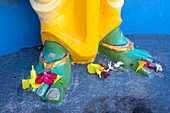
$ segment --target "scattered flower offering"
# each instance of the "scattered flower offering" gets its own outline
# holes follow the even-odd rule
[[[97,74],[99,77],[100,79],[102,76],[102,72],[106,78],[111,74],[107,73],[106,68],[105,69],[104,65],[100,64],[96,64],[90,63],[92,64],[88,64],[87,69],[88,67],[88,72],[91,74]]]
[[[156,72],[160,72],[158,71],[162,72],[163,70],[162,66],[161,65],[156,63],[155,65],[156,67]]]
[[[137,66],[136,72],[137,72],[144,67],[147,63],[144,61],[138,61],[138,68]]]
[[[34,71],[34,67],[32,64],[32,70],[30,72],[30,79],[27,80],[23,79],[22,82],[22,88],[25,89],[29,88],[31,86],[33,88],[38,88],[42,85],[41,84],[37,84],[36,85],[35,80],[37,76],[35,70]]]
[[[118,63],[114,63],[114,66],[117,68],[119,68],[123,65],[125,64],[121,61],[116,62]]]
[[[162,66],[159,64],[155,64],[155,66],[151,65],[151,63],[147,60],[143,59],[139,61],[138,62],[138,66],[136,70],[136,72],[137,72],[145,66],[146,66],[150,69],[152,69],[156,71],[156,72],[161,71],[162,71]]]
[[[40,87],[41,85],[45,83],[45,84],[52,85],[58,81],[59,81],[63,84],[64,84],[60,79],[63,77],[61,76],[60,76],[54,73],[48,72],[44,72],[40,74],[36,74],[36,70],[35,72],[34,67],[32,64],[32,70],[30,72],[30,79],[27,80],[25,79],[22,80],[22,87],[23,89],[27,89],[27,88],[31,87],[35,89]]]
[[[102,77],[102,73],[105,77],[105,78],[109,78],[107,77],[111,75],[108,73],[111,69],[112,70],[116,72],[120,71],[120,69],[123,73],[124,71],[124,69],[120,66],[124,65],[124,63],[120,61],[118,61],[118,62],[113,64],[113,65],[112,67],[112,62],[109,62],[107,68],[102,64],[92,64],[94,63],[88,64],[87,69],[88,67],[88,72],[91,74],[97,74],[99,77],[100,79]]]
[[[43,82],[49,85],[51,85],[55,82],[53,81],[59,76],[57,74],[49,72],[44,72],[40,74],[37,74],[37,76],[36,81],[35,79],[36,84],[42,84]]]
[[[107,72],[109,72],[109,70],[112,70],[116,72],[120,71],[124,72],[123,66],[122,68],[121,66],[125,64],[121,61],[117,61],[119,62],[113,64],[113,65],[112,67],[112,62],[109,62]]]

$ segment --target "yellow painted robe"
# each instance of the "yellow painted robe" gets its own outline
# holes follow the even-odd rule
[[[121,10],[122,5],[123,7],[124,0],[30,0],[30,2],[32,6],[37,13],[39,17],[41,24],[41,35],[43,44],[46,40],[54,41],[57,42],[63,46],[68,50],[72,57],[74,63],[84,63],[93,62],[94,59],[98,51],[98,45],[101,40],[111,31],[120,25],[122,21],[120,16]]]

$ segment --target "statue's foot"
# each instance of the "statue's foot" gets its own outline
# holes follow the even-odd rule
[[[71,72],[71,59],[66,49],[59,44],[54,42],[48,41],[47,42],[46,40],[44,49],[42,52],[40,56],[40,60],[38,65],[35,67],[36,75],[37,73],[36,78],[33,82],[35,82],[36,85],[39,84],[41,85],[38,88],[32,87],[32,83],[28,89],[29,90],[40,96],[41,99],[46,100],[52,103],[60,103],[64,98],[68,87],[70,82]]]
[[[112,60],[117,62],[118,61],[122,61],[124,64],[124,66],[135,71],[147,76],[151,75],[156,68],[155,64],[153,62],[152,56],[147,52],[143,50],[138,49],[134,49],[133,44],[132,42],[123,36],[119,28],[117,28],[105,37],[105,39],[103,39],[99,45],[99,53],[101,53],[107,56],[112,59]],[[144,63],[142,67],[141,64],[141,61],[143,61],[142,63]]]
[[[135,71],[136,71],[138,66],[139,66],[139,62],[137,62],[143,59],[148,61],[152,63],[150,64],[153,65],[154,68],[154,64],[152,62],[153,62],[152,58],[148,53],[144,51],[139,49],[135,49],[125,52],[117,52],[108,48],[101,46],[99,48],[99,52],[107,56],[112,59],[112,60],[116,62],[118,61],[122,61],[124,64],[124,66]],[[145,66],[138,71],[138,72],[144,75],[148,76],[152,74],[154,69],[151,69],[146,66]]]

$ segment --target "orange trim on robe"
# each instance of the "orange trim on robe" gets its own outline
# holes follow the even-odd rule
[[[43,44],[46,40],[49,40],[57,42],[63,46],[68,50],[72,57],[74,63],[78,63],[81,64],[86,63],[93,62],[96,55],[98,51],[98,45],[101,40],[110,32],[121,24],[122,20],[120,15],[122,6],[124,1],[122,0],[49,0],[52,2],[39,2],[42,1],[49,1],[47,0],[39,0],[36,2],[37,0],[30,0],[32,6],[37,13],[40,19],[41,23],[41,32],[42,40]],[[36,4],[39,3],[39,5]],[[53,5],[55,4],[56,6]]]

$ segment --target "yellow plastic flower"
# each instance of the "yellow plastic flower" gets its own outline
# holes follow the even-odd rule
[[[136,70],[136,72],[137,72],[144,67],[147,63],[148,62],[142,61],[138,61],[138,65],[139,64]]]
[[[22,88],[25,89],[26,89],[31,86],[33,88],[38,88],[42,85],[40,84],[36,84],[35,81],[36,77],[37,77],[35,69],[34,71],[34,66],[32,64],[32,71],[31,69],[30,74],[31,78],[27,80],[23,79],[22,82]]]
[[[96,74],[94,73],[98,74],[99,78],[101,78],[101,74],[103,70],[104,71],[105,70],[106,72],[105,68],[103,67],[99,64],[88,64],[87,69],[88,67],[88,72],[91,74]]]
[[[63,83],[60,79],[63,77],[58,75],[57,74],[56,80],[55,78],[54,83],[58,82],[59,80],[63,85]]]

